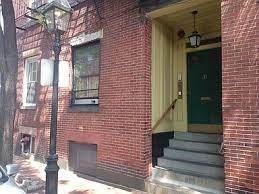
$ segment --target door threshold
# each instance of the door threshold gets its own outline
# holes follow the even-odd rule
[[[199,133],[218,134],[223,134],[223,130],[222,125],[210,124],[189,124],[188,127],[188,132]]]

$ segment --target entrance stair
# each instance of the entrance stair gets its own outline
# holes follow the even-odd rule
[[[157,166],[153,170],[152,176],[146,181],[146,189],[148,193],[157,194],[181,194],[194,194],[198,193],[213,194],[220,194],[224,193],[224,158],[219,152],[223,139],[222,135],[214,134],[191,133],[175,132],[174,139],[170,139],[169,146],[170,147],[164,148],[164,156],[159,158]]]

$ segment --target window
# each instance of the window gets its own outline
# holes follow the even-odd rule
[[[25,61],[25,67],[24,82],[24,86],[23,105],[26,106],[35,106],[36,104],[36,91],[38,76],[38,60],[34,58],[30,58]]]
[[[96,41],[80,47],[75,47],[71,50],[73,50],[73,92],[73,99],[72,100],[73,104],[80,104],[78,105],[87,104],[99,104],[99,68],[100,62],[99,58],[100,52],[100,42]]]
[[[35,137],[31,135],[25,134],[21,134],[21,142],[20,140],[21,146],[21,153],[24,154],[34,154],[35,148]]]

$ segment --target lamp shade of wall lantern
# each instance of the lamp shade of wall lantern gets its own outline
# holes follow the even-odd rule
[[[191,46],[191,47],[196,48],[200,46],[201,40],[201,35],[196,31],[192,32],[192,33],[189,37],[190,42]]]
[[[63,32],[67,31],[71,13],[72,10],[70,5],[67,0],[52,0],[51,2],[47,4],[44,8],[42,12],[45,18],[46,28],[47,26],[48,31],[53,32],[59,30],[57,31]]]
[[[190,36],[188,37],[192,48],[196,48],[200,46],[201,42],[201,35],[197,32],[196,27],[195,19],[196,19],[195,17],[198,12],[199,11],[193,11],[192,13],[194,17],[194,30]]]

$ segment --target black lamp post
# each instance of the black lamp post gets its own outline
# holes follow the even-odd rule
[[[59,57],[61,50],[61,36],[67,29],[71,13],[71,8],[67,0],[53,0],[44,7],[42,12],[45,18],[46,26],[49,31],[53,33],[55,38],[53,48],[55,58],[54,62],[53,81],[53,90],[52,97],[51,114],[50,137],[49,154],[47,158],[47,165],[45,169],[46,173],[46,194],[57,194],[58,189],[58,175],[59,167],[57,163],[58,159],[58,156],[56,152],[57,127],[58,102],[58,91],[59,69]]]

